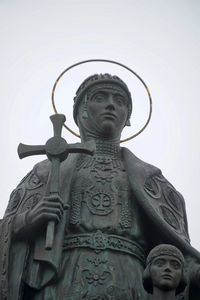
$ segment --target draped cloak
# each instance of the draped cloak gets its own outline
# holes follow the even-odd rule
[[[23,294],[24,282],[33,288],[39,290],[54,281],[58,277],[62,260],[62,248],[66,221],[69,217],[69,211],[65,210],[64,214],[60,222],[56,225],[53,249],[49,251],[44,250],[45,238],[45,234],[40,234],[35,239],[34,245],[30,243],[30,239],[19,239],[15,240],[12,235],[15,216],[31,209],[40,201],[45,194],[45,189],[50,169],[50,162],[45,160],[35,166],[31,172],[24,178],[12,193],[4,217],[0,222],[1,245],[0,248],[0,300],[23,300]],[[156,245],[162,243],[167,243],[172,244],[179,248],[184,254],[186,262],[186,270],[190,279],[190,285],[194,291],[190,299],[195,300],[200,298],[200,289],[195,281],[197,273],[199,273],[200,253],[190,245],[187,225],[187,221],[184,200],[180,193],[165,179],[159,169],[140,160],[126,148],[121,148],[123,161],[129,180],[131,188],[136,200],[149,237],[148,244],[148,252]],[[72,175],[78,154],[72,154],[61,164],[60,177],[60,194],[65,204],[69,204],[69,199]]]

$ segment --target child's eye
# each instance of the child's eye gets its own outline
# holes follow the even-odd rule
[[[160,267],[164,265],[165,264],[165,260],[163,259],[159,259],[155,261],[155,265]]]
[[[174,269],[177,270],[181,267],[179,263],[175,261],[172,261],[171,264]]]

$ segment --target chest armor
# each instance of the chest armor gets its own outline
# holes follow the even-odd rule
[[[99,229],[103,230],[105,228],[112,227],[113,230],[119,228],[131,228],[130,197],[130,188],[127,176],[120,155],[120,151],[117,150],[113,153],[105,154],[97,153],[92,157],[82,154],[77,161],[76,165],[76,169],[72,180],[71,199],[70,224],[75,226],[76,225],[89,226],[88,230]],[[93,224],[95,224],[93,229]]]

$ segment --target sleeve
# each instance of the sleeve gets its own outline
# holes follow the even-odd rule
[[[4,215],[4,219],[14,215],[19,214],[31,209],[33,207],[34,207],[41,198],[44,192],[43,190],[44,188],[44,184],[33,170],[26,175],[17,187],[11,194],[7,208]]]
[[[12,230],[13,218],[11,217],[1,220],[0,221],[0,299],[5,300],[7,299],[8,289],[8,274],[9,256],[9,251],[11,243],[11,234]]]
[[[26,175],[17,187],[11,194],[8,205],[3,218],[0,222],[0,291],[0,300],[16,299],[16,295],[19,295],[20,291],[20,287],[22,283],[22,277],[25,267],[29,244],[27,240],[19,241],[13,240],[13,230],[15,222],[15,216],[31,209],[32,209],[41,198],[43,196],[45,183],[42,182],[35,169],[34,169]]]
[[[188,243],[190,243],[190,240],[188,232],[188,225],[185,206],[185,202],[183,197],[163,175],[162,175],[161,170],[159,173],[149,176],[146,181],[144,187],[145,192],[150,198],[151,203],[154,208],[160,216],[172,229],[174,231],[183,239]]]

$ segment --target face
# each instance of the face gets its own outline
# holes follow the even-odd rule
[[[172,256],[163,255],[158,257],[154,259],[150,267],[150,271],[153,283],[153,287],[154,286],[162,290],[173,290],[177,288],[180,282],[182,275],[182,266],[179,260],[176,258]]]
[[[125,125],[127,119],[128,113],[128,102],[127,97],[124,91],[118,87],[109,88],[95,89],[93,92],[89,93],[89,98],[87,103],[88,121],[90,127],[94,129],[99,134],[103,136],[117,137],[121,135],[121,132]]]

